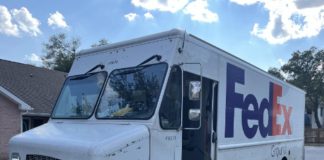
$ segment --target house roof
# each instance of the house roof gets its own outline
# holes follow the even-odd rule
[[[0,94],[2,94],[6,97],[12,101],[17,103],[20,110],[29,111],[34,109],[31,106],[27,104],[22,100],[13,94],[11,92],[0,86],[0,92],[1,92]]]
[[[34,109],[27,113],[34,114],[49,114],[51,111],[54,104],[63,84],[67,74],[63,72],[51,70],[44,68],[36,67],[32,65],[18,63],[0,59],[0,86],[2,87]]]

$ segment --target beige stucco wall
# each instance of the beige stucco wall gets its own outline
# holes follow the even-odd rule
[[[12,136],[16,135],[16,134],[20,133],[21,127],[21,121],[20,110],[18,109],[18,105],[14,103],[7,98],[1,94],[0,95],[0,160],[8,159],[8,142]]]

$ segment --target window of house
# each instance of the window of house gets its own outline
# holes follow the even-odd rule
[[[39,117],[29,116],[25,116],[23,117],[22,128],[23,132],[27,131],[34,128],[46,123],[47,123],[49,118],[47,117]]]

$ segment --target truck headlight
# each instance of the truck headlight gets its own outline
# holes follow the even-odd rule
[[[11,159],[9,160],[21,160],[19,153],[12,153],[11,155]]]

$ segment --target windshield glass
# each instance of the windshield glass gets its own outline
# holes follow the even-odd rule
[[[150,118],[153,114],[160,94],[161,89],[164,79],[168,64],[164,63],[157,64],[117,70],[113,71],[110,76],[104,93],[101,99],[97,112],[97,118],[122,119],[146,119]]]
[[[83,75],[75,76],[67,78],[65,82],[62,90],[54,109],[52,114],[52,118],[89,118],[92,114],[99,95],[103,87],[103,85],[107,76],[107,72],[98,72],[96,73],[91,73]]]

